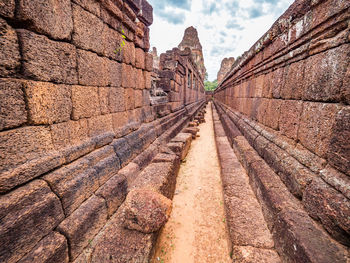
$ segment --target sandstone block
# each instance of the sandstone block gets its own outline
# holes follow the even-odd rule
[[[70,245],[70,259],[71,261],[75,259],[89,243],[89,242],[99,231],[107,221],[107,211],[104,200],[102,198],[93,196],[86,201],[71,215],[62,222],[57,228],[58,231],[63,234],[67,237]]]
[[[88,0],[74,0],[71,2],[73,2],[79,5],[90,12],[94,14],[98,17],[100,17],[101,13],[101,7],[99,1],[95,0],[92,1]]]
[[[160,194],[156,192],[150,190],[142,189],[135,189],[130,191],[126,199],[125,204],[123,207],[123,218],[124,216],[123,226],[131,230],[136,230],[145,233],[149,233],[157,231],[166,223],[170,215],[171,211],[172,204],[171,200]]]
[[[145,89],[145,84],[146,86],[143,72],[141,69],[137,69],[136,72],[136,89]]]
[[[333,237],[344,245],[349,246],[350,242],[350,203],[348,199],[336,190],[331,187],[319,178],[315,178],[306,188],[303,198],[303,204],[310,215],[316,219],[320,220],[326,229]]]
[[[120,87],[122,84],[122,66],[120,63],[110,60],[105,60],[106,66],[107,66],[108,76],[108,81],[110,86],[115,87]]]
[[[291,64],[287,67],[285,69],[285,77],[284,84],[281,89],[281,97],[285,99],[301,99],[304,89],[304,72],[305,68],[309,69],[309,67],[305,65],[304,61],[303,60]],[[309,77],[305,76],[305,80]],[[310,70],[307,70],[306,74]]]
[[[138,16],[138,18],[148,26],[150,26],[153,22],[153,8],[146,0],[142,0],[141,3],[141,12]]]
[[[350,179],[347,175],[342,173],[335,169],[334,169],[329,165],[327,165],[324,169],[320,171],[320,175],[323,180],[331,186],[338,190],[340,192],[349,199],[350,199]]]
[[[76,50],[74,46],[70,44],[62,42],[53,41],[44,36],[36,34],[26,30],[18,30],[20,40],[22,44],[23,68],[23,72],[26,77],[33,78],[37,80],[48,81],[57,83],[72,84],[77,84],[76,57]]]
[[[135,62],[135,66],[140,69],[145,69],[145,52],[141,49],[140,48],[136,48],[135,51],[135,57],[136,61]]]
[[[122,87],[127,88],[132,88],[136,87],[135,78],[136,73],[136,69],[135,69],[130,65],[124,64],[123,62],[122,67]]]
[[[276,98],[281,98],[281,88],[284,84],[285,78],[284,72],[284,68],[279,68],[272,72],[271,87],[271,89],[272,97],[278,99]]]
[[[46,1],[45,5],[37,1],[32,1],[20,0],[19,3],[17,13],[17,18],[26,21],[34,31],[47,35],[55,39],[70,39],[70,35],[73,29],[71,2],[69,0],[57,1],[52,0]]]
[[[127,112],[119,112],[112,114],[112,121],[113,129],[116,135],[116,137],[121,137],[125,135],[129,132],[129,127],[127,127],[128,120],[128,116]]]
[[[141,170],[139,166],[136,163],[132,162],[130,163],[120,170],[119,169],[118,175],[126,178],[127,180],[127,185],[129,189],[132,184],[132,183],[138,175],[139,174]]]
[[[348,61],[350,57],[350,45],[346,44],[336,48],[332,49],[310,57],[306,61],[305,67],[308,68],[305,78],[305,85],[303,97],[304,100],[319,101],[340,101],[341,97],[341,88],[344,75],[348,66]]]
[[[328,161],[332,165],[348,175],[350,175],[350,146],[349,148],[350,140],[349,142],[350,134],[350,107],[348,106],[343,108],[337,113],[336,117],[335,122],[330,140],[329,150],[327,154]]]
[[[271,249],[258,248],[251,246],[235,246],[234,245],[232,255],[233,253],[233,258],[234,262],[241,263],[253,263],[257,262],[264,263],[280,263],[281,261],[277,252]]]
[[[279,126],[281,133],[292,139],[297,140],[298,131],[301,113],[302,113],[302,105],[303,105],[301,101],[287,100],[286,100],[282,102],[281,106],[279,122]]]
[[[153,68],[153,58],[152,54],[148,53],[145,53],[145,70],[151,72],[152,72]]]
[[[0,260],[3,262],[16,262],[21,259],[24,255],[31,251],[40,240],[54,229],[64,217],[60,201],[43,180],[36,180],[9,193],[0,197],[0,217],[2,222],[0,226]]]
[[[268,106],[266,110],[266,115],[264,121],[264,125],[265,125],[273,129],[278,130],[279,126],[277,125],[279,124],[278,122],[280,114],[280,109],[282,101],[281,100],[271,99],[269,102]]]
[[[104,50],[104,46],[102,45],[103,29],[103,22],[97,17],[89,12],[86,11],[78,5],[73,4],[73,17],[74,25],[73,40],[73,44],[82,49],[91,50],[98,53],[98,54],[102,54]]]
[[[130,88],[126,88],[125,90],[124,88],[124,93],[125,99],[124,97],[125,102],[126,110],[131,110],[135,108],[135,93],[134,89]]]
[[[0,28],[1,28],[0,32],[1,36],[0,51],[0,75],[5,76],[10,75],[15,73],[19,70],[20,64],[20,60],[19,45],[17,35],[15,30],[7,24],[5,20],[0,19]],[[9,1],[2,1],[0,4],[0,13],[3,12],[7,13],[6,9],[7,5],[11,5]]]
[[[82,118],[87,118],[101,114],[100,113],[100,106],[98,92],[98,88],[94,87],[74,86],[72,88],[72,116],[73,120],[78,120]]]
[[[106,201],[108,213],[108,216],[111,217],[124,201],[126,197],[127,193],[128,183],[126,177],[123,175],[118,173],[111,178],[102,186],[96,191],[96,195],[102,197]]]
[[[120,62],[122,61],[122,52],[117,50],[119,49],[121,44],[122,38],[121,34],[115,29],[110,28],[108,25],[104,24],[103,23],[102,42],[103,40],[102,46],[103,44],[103,52],[104,56],[117,61]]]
[[[145,84],[145,88],[149,90],[151,89],[151,72],[145,71],[144,72]]]
[[[181,160],[182,160],[187,156],[192,140],[192,135],[189,133],[179,133],[178,135],[171,140],[171,142],[182,142],[184,145],[184,149],[181,156]]]
[[[24,94],[22,90],[22,83],[14,80],[10,80],[0,79],[0,97],[2,98],[0,102],[0,130],[12,128],[19,126],[27,121],[27,112],[25,106]]]
[[[150,91],[148,90],[143,90],[143,106],[150,106]]]
[[[103,58],[94,53],[87,51],[82,50],[78,50],[78,57],[77,62],[78,60],[79,83],[80,85],[93,86],[108,86],[109,82],[109,74],[107,66],[109,61],[107,58]]]
[[[14,17],[15,9],[15,0],[5,0],[0,3],[0,14],[6,17],[12,18]]]
[[[135,90],[135,108],[138,108],[143,106],[143,91],[141,90]]]
[[[124,93],[124,89],[122,88],[106,87],[100,87],[102,88],[98,88],[99,98],[100,103],[101,107],[101,113],[104,114],[119,112],[124,111],[125,109]]]
[[[109,113],[108,115],[96,116],[93,117],[88,119],[88,123],[89,137],[97,136],[102,134],[107,133],[113,132],[112,117],[111,113],[110,115]]]
[[[340,109],[338,105],[334,104],[329,104],[308,102],[304,102],[303,111],[301,116],[299,132],[298,133],[298,138],[303,145],[314,153],[323,158],[326,157],[330,144],[332,133],[333,125],[335,124],[336,116]]]
[[[126,44],[125,45],[122,49],[122,51],[123,63],[133,65],[131,66],[135,66],[135,47],[133,42],[125,41]]]
[[[114,140],[112,144],[110,145],[114,147],[114,150],[118,157],[121,163],[122,168],[123,167],[126,166],[127,162],[128,164],[132,156],[132,150],[128,143],[126,139],[122,138],[116,140]]]
[[[43,82],[26,82],[24,85],[24,89],[26,94],[26,98],[28,102],[29,117],[30,117],[29,121],[34,124],[49,124],[62,122],[70,120],[70,116],[72,111],[72,107],[71,94],[72,94],[71,87],[66,85],[57,85],[49,83]]]
[[[44,238],[24,257],[18,263],[29,263],[33,262],[44,263],[49,263],[53,262],[58,263],[69,263],[68,248],[66,238],[62,235],[56,232],[52,232]]]

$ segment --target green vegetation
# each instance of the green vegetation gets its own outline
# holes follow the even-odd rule
[[[206,92],[207,91],[211,91],[215,90],[218,84],[217,80],[213,80],[215,81],[210,82],[212,81],[205,81],[204,83]]]

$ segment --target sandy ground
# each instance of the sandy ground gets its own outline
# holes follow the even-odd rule
[[[173,201],[173,208],[170,219],[164,227],[159,237],[154,257],[152,263],[220,263],[231,262],[224,211],[219,163],[215,145],[211,107],[208,106],[205,118],[207,122],[200,125],[200,137],[193,141],[188,155],[182,164],[178,175],[175,195]]]

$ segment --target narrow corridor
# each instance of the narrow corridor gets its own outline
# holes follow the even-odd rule
[[[207,105],[207,112],[205,116],[206,123],[201,124],[199,133],[200,137],[193,141],[187,157],[182,164],[180,170],[177,180],[175,195],[173,201],[173,209],[169,220],[160,234],[153,262],[158,263],[184,262],[188,263],[195,262],[211,262],[220,263],[231,262],[226,224],[222,191],[222,186],[220,176],[220,168],[215,144],[211,104]]]

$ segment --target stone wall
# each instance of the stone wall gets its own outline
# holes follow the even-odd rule
[[[350,2],[339,0],[297,0],[290,7],[274,24],[271,28],[252,48],[236,61],[215,92],[214,97],[232,138],[241,132],[249,143],[259,155],[279,177],[287,188],[295,197],[295,204],[313,218],[313,224],[322,226],[334,240],[345,246],[350,247],[350,139],[350,81]],[[264,214],[272,229],[278,229],[278,223],[289,222],[285,227],[291,227],[290,232],[300,231],[294,238],[301,234],[301,230],[291,229],[297,225],[302,225],[308,217],[303,214],[303,220],[296,216],[297,212],[287,220],[282,212],[288,205],[282,203],[286,196],[283,191],[273,192],[277,195],[273,199],[271,193],[273,182],[264,194],[257,184],[257,194],[262,201],[269,199],[274,205],[279,206],[276,218],[268,218],[273,215]],[[275,242],[281,246],[279,251],[291,260],[293,251],[291,239],[285,240],[276,234]],[[248,160],[251,156],[248,151],[245,166],[253,177],[262,172]],[[239,150],[239,142],[234,143]]]
[[[161,146],[177,134],[202,104],[200,95],[185,105],[182,100],[165,116],[160,119],[150,101],[151,78],[153,59],[149,52],[149,27],[152,23],[152,8],[146,0],[97,0],[92,1],[81,0],[43,1],[5,0],[0,3],[0,155],[0,262],[65,262],[77,260],[104,226],[108,223],[124,200],[131,182],[160,150]],[[125,45],[120,47],[124,38]],[[178,86],[179,91],[185,86]]]
[[[217,74],[217,79],[218,83],[222,83],[221,82],[229,71],[230,71],[233,64],[235,60],[233,57],[228,57],[230,58],[225,58],[221,61],[221,65],[219,70]]]

